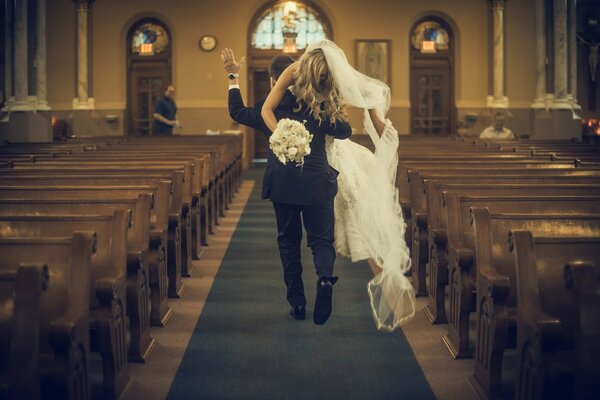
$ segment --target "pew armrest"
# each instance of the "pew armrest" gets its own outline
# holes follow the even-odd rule
[[[60,352],[68,351],[72,344],[77,341],[77,332],[84,328],[86,332],[89,328],[89,320],[87,316],[75,315],[71,312],[66,314],[50,323],[49,328],[49,338],[54,348]]]
[[[446,230],[443,230],[434,228],[430,228],[430,229],[432,233],[432,239],[435,244],[439,246],[445,246],[448,240],[448,235]]]
[[[471,270],[474,262],[474,254],[472,250],[468,248],[464,247],[450,247],[449,251],[450,257],[455,264],[460,267],[460,268],[463,273]]]
[[[481,295],[487,295],[501,301],[506,299],[508,296],[510,288],[510,282],[509,278],[498,273],[495,269],[484,267],[478,265],[478,286],[481,288],[487,288],[486,293],[481,293]]]
[[[555,345],[560,342],[563,328],[560,320],[545,313],[541,310],[531,304],[527,304],[520,307],[518,311],[520,323],[528,325],[531,330],[539,339],[540,344],[545,348]]]
[[[418,226],[422,227],[426,227],[427,225],[427,215],[426,213],[416,212],[414,214],[413,212],[413,217],[414,223]]]
[[[120,289],[124,283],[124,277],[120,276],[119,277],[109,278],[101,278],[96,281],[95,290],[98,301],[102,304],[109,305],[113,299],[119,297]]]

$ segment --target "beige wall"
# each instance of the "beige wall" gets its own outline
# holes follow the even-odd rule
[[[240,56],[246,53],[249,24],[253,15],[264,2],[257,0],[231,0],[209,1],[187,0],[102,0],[93,3],[93,92],[97,115],[116,114],[123,118],[126,101],[125,36],[131,24],[143,17],[152,16],[162,19],[170,27],[173,37],[173,80],[178,89],[177,100],[185,134],[199,133],[209,129],[229,129],[233,125],[226,112],[226,82],[219,54],[222,47],[232,47]],[[431,13],[445,18],[455,30],[455,99],[460,119],[467,112],[478,113],[479,119],[472,133],[489,122],[489,113],[485,106],[489,80],[488,19],[489,0],[420,0],[373,0],[366,2],[339,0],[315,1],[325,12],[331,21],[335,40],[346,52],[350,61],[354,63],[354,39],[392,39],[392,109],[389,115],[401,133],[409,132],[409,31],[416,20]],[[516,118],[509,116],[508,123],[518,123],[517,131],[528,129],[528,118],[516,116],[524,113],[533,100],[535,71],[534,48],[534,0],[507,1],[506,63],[508,76],[505,88]],[[48,7],[49,102],[54,111],[63,115],[70,110],[74,92],[74,17],[74,7],[71,0],[54,0]],[[198,48],[198,40],[207,33],[217,36],[218,44],[216,51],[205,53]],[[352,112],[352,121],[358,130],[362,130],[359,113]],[[246,78],[243,74],[242,82],[245,87]]]

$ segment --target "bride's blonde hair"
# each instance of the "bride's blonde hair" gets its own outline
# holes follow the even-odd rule
[[[294,93],[298,103],[298,108],[294,111],[298,111],[302,108],[303,102],[308,107],[312,116],[320,122],[327,116],[332,124],[337,120],[347,121],[348,117],[342,104],[340,94],[330,71],[324,54],[322,50],[318,48],[305,54],[300,58],[298,67],[294,75]]]

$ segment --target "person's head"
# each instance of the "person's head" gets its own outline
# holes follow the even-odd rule
[[[298,103],[302,102],[308,106],[312,115],[321,122],[323,116],[327,116],[332,123],[338,119],[346,121],[347,116],[343,107],[338,89],[335,83],[334,78],[330,71],[324,54],[322,50],[317,48],[308,53],[306,53],[300,58],[298,66],[294,76],[294,90]]]
[[[498,112],[494,114],[494,120],[493,118],[494,128],[495,130],[499,131],[504,129],[505,119],[504,113]]]
[[[172,85],[168,85],[165,91],[165,96],[171,98],[173,98],[175,94],[175,87]]]
[[[289,66],[294,63],[293,58],[288,55],[281,54],[274,57],[271,62],[268,68],[268,72],[270,79],[270,83],[272,89],[275,83],[285,69]]]

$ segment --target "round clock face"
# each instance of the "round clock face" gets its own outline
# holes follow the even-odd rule
[[[210,51],[214,50],[216,46],[216,42],[217,42],[215,37],[211,35],[204,35],[200,40],[200,48],[205,51]]]

